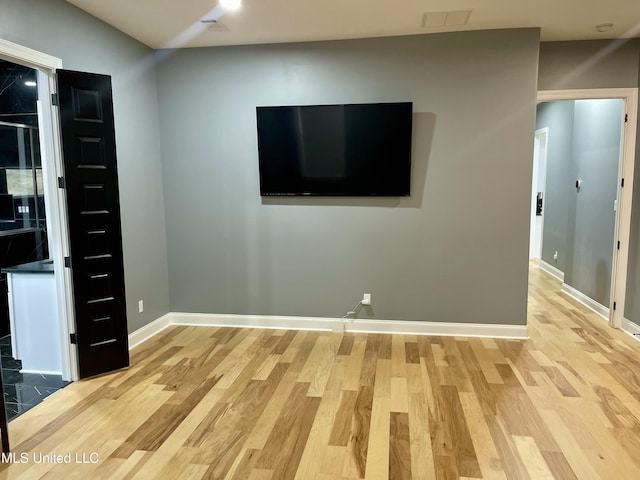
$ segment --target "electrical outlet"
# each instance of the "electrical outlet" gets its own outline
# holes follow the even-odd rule
[[[553,257],[554,260],[558,260],[558,251],[555,251]]]
[[[364,305],[371,305],[371,294],[367,293],[364,293],[363,295],[363,299],[361,300],[361,304]]]
[[[138,312],[143,314],[144,308],[143,300],[139,300],[138,305]]]

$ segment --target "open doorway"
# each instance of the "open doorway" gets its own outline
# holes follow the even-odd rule
[[[38,105],[38,71],[31,67],[0,59],[0,286],[0,357],[7,417],[9,421],[24,413],[69,383],[68,355],[62,355],[65,318],[59,315],[56,275],[61,275],[60,269],[55,268],[50,253],[50,222],[47,213],[51,208],[45,194]]]
[[[538,100],[534,163],[534,181],[532,197],[532,224],[530,258],[535,258],[538,247],[540,255],[532,264],[559,279],[561,291],[579,301],[609,321],[612,326],[619,327],[623,312],[629,236],[635,142],[636,89],[615,89],[611,90],[540,92]],[[543,154],[546,159],[546,170],[543,183],[538,177],[542,168],[541,160]],[[536,234],[541,236],[540,248],[536,243]]]

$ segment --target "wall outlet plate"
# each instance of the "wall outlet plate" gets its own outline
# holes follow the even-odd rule
[[[138,305],[138,312],[143,314],[144,308],[143,300],[139,300]]]
[[[371,305],[371,294],[370,294],[367,293],[363,294],[363,299],[361,300],[361,304],[364,305]]]

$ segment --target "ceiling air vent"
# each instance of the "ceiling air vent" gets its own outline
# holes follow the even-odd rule
[[[445,27],[462,26],[468,23],[472,10],[458,10],[460,11],[430,12],[425,12],[423,16],[422,23],[422,28],[434,28]]]
[[[226,27],[223,23],[216,19],[202,19],[200,22],[204,25],[206,25],[208,31],[217,32],[223,32],[228,31],[228,27]]]

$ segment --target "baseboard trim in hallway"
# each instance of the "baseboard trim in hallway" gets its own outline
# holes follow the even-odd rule
[[[623,318],[622,321],[621,329],[640,342],[640,326],[631,321],[626,318]]]
[[[565,283],[563,283],[561,288],[561,292],[579,302],[608,321],[609,317],[609,308],[602,305],[576,289]]]
[[[557,268],[542,260],[539,260],[539,268],[543,271],[551,275],[562,282],[564,282],[564,272]]]

